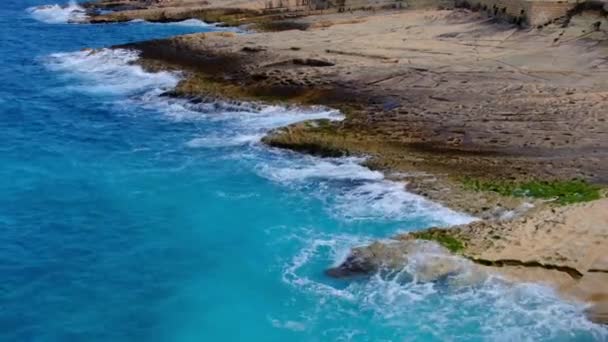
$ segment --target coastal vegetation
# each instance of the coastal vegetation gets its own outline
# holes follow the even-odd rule
[[[595,200],[601,198],[601,187],[580,179],[566,180],[534,180],[522,182],[503,180],[482,180],[465,177],[462,182],[466,188],[478,191],[491,191],[506,196],[527,197],[545,199],[556,203],[562,205]]]
[[[441,245],[453,253],[457,253],[463,251],[465,247],[464,243],[460,240],[451,235],[445,230],[436,230],[430,229],[426,230],[417,232],[412,232],[411,236],[417,239],[424,240],[434,241]]]

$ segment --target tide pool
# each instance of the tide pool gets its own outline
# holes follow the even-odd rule
[[[181,79],[178,73],[148,73],[133,64],[138,54],[125,50],[80,51],[155,38],[221,29],[195,20],[166,25],[140,22],[106,25],[66,24],[69,19],[82,14],[75,2],[67,8],[37,0],[7,0],[0,10],[0,130],[0,341],[603,341],[608,340],[608,329],[585,320],[582,304],[563,301],[550,289],[536,284],[508,284],[496,277],[482,284],[455,289],[443,283],[421,283],[377,276],[349,281],[330,279],[322,271],[342,261],[351,247],[410,230],[469,222],[473,219],[406,192],[403,186],[361,166],[361,158],[322,159],[266,147],[258,141],[270,129],[312,118],[342,119],[340,112],[327,108],[291,108],[241,103],[205,102],[196,104],[161,96]],[[39,5],[52,5],[43,9],[32,8]]]

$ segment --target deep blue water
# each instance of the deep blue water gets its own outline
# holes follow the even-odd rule
[[[368,280],[336,281],[323,276],[324,269],[342,260],[349,247],[407,230],[461,222],[470,219],[405,192],[402,186],[360,166],[355,159],[324,160],[266,148],[256,141],[268,129],[308,118],[323,117],[338,119],[340,114],[324,108],[304,109],[221,104],[194,105],[157,96],[177,83],[179,74],[148,74],[127,62],[137,59],[133,52],[102,50],[93,54],[80,50],[167,36],[217,29],[206,25],[132,23],[100,26],[66,24],[59,8],[31,13],[25,9],[46,3],[42,0],[5,0],[0,11],[0,294],[0,340],[5,341],[357,341],[402,341],[485,340],[600,341],[608,338],[606,329],[585,321],[581,304],[562,302],[548,288],[530,284],[510,285],[493,278],[480,285],[456,289],[440,284],[395,281],[377,276]]]

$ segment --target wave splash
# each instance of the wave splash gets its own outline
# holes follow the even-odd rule
[[[453,211],[418,195],[406,191],[404,183],[387,180],[381,172],[371,170],[362,165],[364,158],[318,158],[310,156],[297,156],[264,164],[259,167],[259,173],[264,177],[293,188],[311,191],[328,205],[333,216],[350,221],[383,221],[401,221],[412,226],[408,228],[422,228],[435,225],[452,225],[468,223],[475,219],[471,216]]]
[[[87,10],[79,5],[76,1],[72,0],[66,5],[61,5],[57,4],[36,6],[30,7],[26,9],[32,18],[43,23],[52,24],[83,23],[87,21],[88,15]],[[207,29],[212,28],[220,30],[220,23],[208,23],[198,19],[188,19],[174,22],[160,23],[151,22],[141,19],[135,19],[128,22],[131,23],[141,23],[151,25],[165,25]],[[229,31],[240,32],[243,30],[235,27],[221,27],[221,31]],[[102,11],[99,13],[112,12],[110,11]]]
[[[220,128],[188,141],[187,146],[195,148],[207,148],[228,147],[257,144],[269,130],[305,120],[321,119],[342,120],[343,116],[338,111],[321,107],[305,108],[288,108],[283,106],[257,105],[253,103],[234,103],[211,101],[213,102],[196,104],[188,103],[181,103],[185,111],[172,113],[173,118],[179,120],[190,119],[204,120]]]
[[[86,19],[86,11],[74,1],[70,1],[67,5],[58,5],[58,4],[38,6],[28,8],[27,11],[33,18],[39,21],[50,24],[60,24],[83,21]]]
[[[76,52],[51,54],[45,61],[48,68],[54,71],[60,72],[77,81],[70,89],[89,93],[120,94],[131,95],[137,93],[143,94],[149,92],[156,96],[161,93],[174,87],[180,79],[178,74],[166,72],[150,73],[143,70],[140,66],[132,63],[140,57],[136,51],[123,49],[101,49],[99,50],[85,50]]]
[[[542,285],[527,283],[512,284],[495,275],[487,275],[474,282],[466,281],[471,278],[469,272],[477,272],[469,260],[461,259],[462,271],[430,283],[415,280],[417,263],[433,257],[431,250],[411,256],[409,264],[400,272],[376,274],[364,280],[336,281],[323,278],[310,271],[320,265],[336,265],[340,263],[351,246],[369,243],[371,239],[366,240],[356,236],[339,235],[299,237],[304,247],[283,266],[283,282],[303,292],[311,294],[316,298],[317,305],[312,312],[339,312],[331,326],[341,328],[340,338],[344,338],[361,326],[377,326],[378,330],[373,333],[366,331],[358,331],[362,340],[372,335],[375,339],[400,340],[416,331],[417,336],[425,336],[430,340],[445,340],[448,335],[455,340],[509,341],[549,341],[562,340],[567,335],[569,340],[607,340],[608,329],[587,320],[584,314],[585,305],[564,301],[550,288]],[[303,312],[300,316],[309,317],[308,321],[301,323],[310,330],[322,329],[321,333],[328,333],[320,322],[329,316],[317,317],[312,313]],[[280,317],[286,320],[294,317]]]
[[[181,21],[169,22],[152,22],[142,19],[135,19],[128,22],[133,23],[143,23],[151,25],[168,25],[188,27],[212,28],[219,28],[219,23],[208,23],[198,19],[186,19]],[[238,29],[227,27],[222,27],[222,31],[229,30],[234,31]]]

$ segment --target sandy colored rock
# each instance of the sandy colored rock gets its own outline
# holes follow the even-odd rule
[[[568,268],[575,272],[582,274],[592,270],[603,272],[607,272],[606,261],[608,254],[608,199],[602,199],[592,202],[560,207],[549,208],[511,221],[495,222],[477,222],[461,229],[462,235],[467,237],[467,255],[473,258],[490,261],[511,260],[518,260],[525,263]]]
[[[194,35],[163,41],[165,52],[140,44],[145,58],[172,62],[170,52],[200,57],[199,67],[210,56],[239,64],[215,77],[215,81],[229,80],[243,92],[263,98],[282,98],[302,103],[350,106],[346,119],[337,129],[347,144],[335,147],[374,154],[375,145],[381,147],[388,157],[378,159],[376,164],[381,167],[401,169],[412,167],[437,173],[454,172],[475,176],[568,178],[577,177],[599,182],[608,181],[608,124],[604,105],[608,99],[608,47],[603,41],[608,37],[604,31],[589,33],[590,19],[563,29],[556,26],[524,31],[511,26],[491,24],[487,19],[465,11],[405,11],[399,12],[336,14],[293,19],[292,22],[311,25],[309,29],[241,35],[227,41],[224,37],[211,35]],[[198,78],[184,82],[177,92],[189,96],[207,92],[209,87],[199,87]],[[311,131],[308,137],[329,148],[341,142]],[[292,62],[318,59],[328,63],[322,67]],[[317,27],[313,24],[321,21],[337,23]],[[259,52],[253,53],[242,50],[246,47],[255,47]]]
[[[287,102],[308,105],[319,104],[339,108],[347,114],[343,122],[319,128],[312,125],[299,125],[276,131],[263,140],[270,145],[323,155],[362,154],[370,156],[367,166],[399,175],[390,178],[407,182],[409,190],[459,210],[466,211],[482,218],[497,218],[526,209],[524,201],[488,194],[481,195],[464,191],[457,180],[465,176],[498,179],[570,179],[575,177],[601,183],[608,182],[608,125],[605,108],[608,97],[608,48],[605,31],[588,32],[596,17],[575,17],[567,28],[552,24],[542,29],[522,30],[512,26],[490,22],[485,17],[466,11],[413,10],[409,11],[358,12],[289,19],[289,26],[307,28],[224,37],[220,34],[197,34],[125,46],[141,50],[142,64],[156,70],[165,68],[186,69],[189,75],[172,94],[189,98],[214,96],[250,100]]]
[[[587,311],[587,315],[590,319],[591,320],[595,322],[604,324],[608,324],[608,301],[604,301],[591,306]]]
[[[606,261],[608,254],[608,199],[605,198],[587,203],[543,209],[509,221],[481,221],[445,229],[434,228],[429,230],[438,234],[424,234],[430,238],[448,235],[462,242],[465,247],[458,254],[503,275],[506,279],[514,281],[538,282],[553,286],[566,297],[590,303],[589,318],[597,322],[607,323],[606,301],[608,303],[608,273]],[[412,240],[412,234],[404,234],[394,237],[398,241],[407,242]],[[399,248],[400,244],[396,243],[393,248]]]

